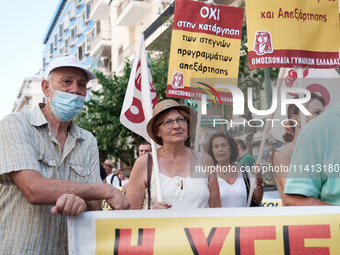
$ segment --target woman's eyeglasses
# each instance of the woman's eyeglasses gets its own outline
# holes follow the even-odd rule
[[[167,119],[161,122],[159,125],[163,125],[165,128],[169,129],[173,127],[175,120],[179,126],[182,126],[186,124],[187,122],[187,118],[183,116],[182,116],[180,117],[179,117],[175,119]]]

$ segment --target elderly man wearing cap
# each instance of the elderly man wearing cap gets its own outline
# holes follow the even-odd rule
[[[86,69],[76,57],[61,57],[53,60],[47,68],[45,78],[42,82],[42,90],[47,99],[47,104],[41,104],[28,113],[18,112],[6,116],[0,123],[0,188],[2,192],[0,199],[1,216],[0,229],[0,254],[68,254],[66,216],[71,215],[76,216],[87,210],[99,210],[103,198],[115,209],[125,209],[129,207],[129,203],[123,195],[117,189],[110,185],[102,183],[99,173],[99,157],[96,140],[92,134],[85,130],[78,127],[72,120],[83,108],[86,92],[86,87],[89,80],[95,79],[95,75]]]
[[[212,166],[213,164],[211,157],[204,153],[199,153],[195,152],[188,147],[190,136],[190,131],[194,129],[197,121],[195,112],[189,107],[179,104],[173,100],[164,100],[157,104],[153,112],[153,116],[147,124],[147,131],[150,137],[158,144],[162,146],[157,151],[160,176],[160,186],[162,190],[163,201],[158,201],[155,173],[151,173],[151,177],[148,178],[148,155],[143,155],[137,159],[131,173],[127,190],[127,196],[131,204],[131,209],[142,209],[145,196],[151,209],[185,208],[198,208],[221,207],[217,178],[206,172],[195,173],[196,167]],[[144,195],[147,189],[147,196]]]

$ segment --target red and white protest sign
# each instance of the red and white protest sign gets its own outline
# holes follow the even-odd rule
[[[167,89],[167,97],[186,98],[201,100],[201,95],[206,93],[201,89],[207,89],[207,85],[212,87],[216,84],[228,84],[237,85],[243,17],[244,9],[242,8],[185,0],[176,0],[172,33],[169,65]],[[231,100],[229,91],[221,88],[217,90],[222,103],[230,103]]]

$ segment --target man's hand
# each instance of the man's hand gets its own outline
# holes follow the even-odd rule
[[[152,209],[168,209],[172,207],[172,205],[165,202],[156,202],[153,207]]]
[[[112,191],[109,196],[110,197],[106,198],[107,203],[114,209],[117,210],[123,210],[128,209],[130,208],[130,204],[127,198],[123,195],[121,191],[116,188],[110,185],[110,187],[112,187]]]
[[[73,194],[63,194],[63,195],[59,197],[57,201],[55,206],[51,208],[50,212],[54,215],[60,214],[64,216],[78,216],[80,215],[86,210],[87,206],[85,201],[81,198]]]

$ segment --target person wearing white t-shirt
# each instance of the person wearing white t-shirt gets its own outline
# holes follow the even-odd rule
[[[253,178],[253,174],[249,171],[242,172],[241,166],[237,163],[238,153],[237,143],[233,137],[227,134],[221,133],[216,133],[211,136],[208,143],[208,153],[212,158],[216,166],[221,202],[222,207],[246,207],[247,205],[248,193],[250,189],[250,183]],[[263,195],[262,179],[258,178],[256,188],[253,194],[253,199],[259,204],[261,203]]]

